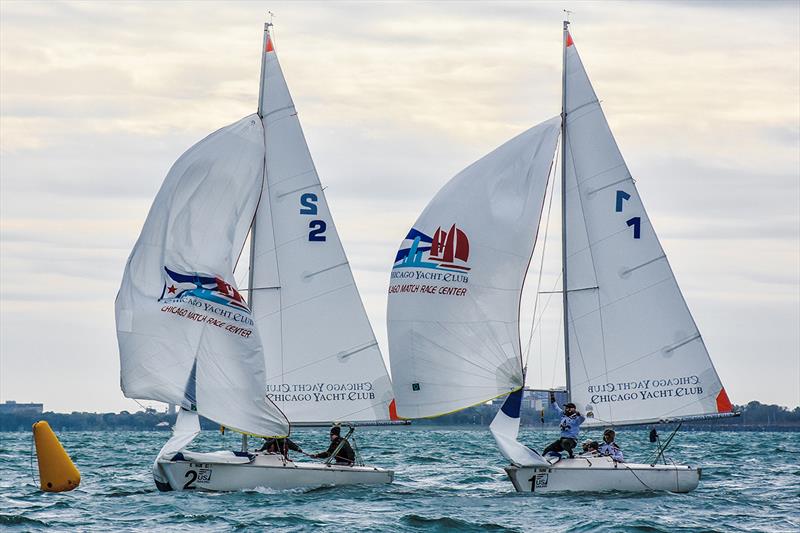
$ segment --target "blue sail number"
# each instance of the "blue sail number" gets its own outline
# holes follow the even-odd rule
[[[303,215],[317,215],[318,211],[317,203],[318,201],[318,196],[313,193],[305,193],[300,196],[300,204],[301,208],[299,213]],[[322,242],[326,241],[326,237],[324,234],[327,227],[326,222],[322,220],[311,220],[308,226],[310,230],[308,234],[308,242]]]
[[[310,231],[307,239],[311,242],[317,242],[326,241],[326,236],[323,234],[326,230],[326,223],[322,220],[312,220],[309,224]]]
[[[301,204],[300,214],[307,215],[317,215],[317,207],[316,203],[318,199],[317,195],[313,193],[305,193],[300,196],[300,206]]]
[[[634,239],[640,239],[641,219],[640,217],[634,217],[626,221],[628,227],[633,226],[634,229],[633,234]]]
[[[622,212],[623,208],[623,200],[629,200],[631,196],[630,194],[622,190],[616,190],[616,212]]]

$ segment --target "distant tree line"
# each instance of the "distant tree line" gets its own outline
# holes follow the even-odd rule
[[[56,431],[165,431],[169,431],[177,416],[150,409],[133,413],[123,411],[119,413],[95,413],[81,412],[63,413],[47,412],[39,414],[22,413],[18,414],[0,414],[0,431],[30,431],[33,423],[44,419]],[[202,417],[200,419],[202,429],[219,429],[219,425]]]
[[[45,419],[55,431],[167,431],[175,423],[175,415],[148,410],[134,413],[123,411],[119,413],[88,413],[84,412],[62,413],[47,412],[42,414],[0,414],[0,431],[30,431],[33,423]],[[742,406],[735,406],[735,410],[740,412],[742,416],[698,421],[683,425],[684,430],[751,430],[800,431],[800,406],[790,410],[783,406],[762,404],[756,400]],[[488,426],[498,411],[500,405],[481,405],[437,418],[414,421],[415,425],[452,426],[467,425]],[[521,412],[522,423],[527,427],[552,426],[559,422],[554,410],[547,406],[543,412],[524,406]],[[208,430],[219,430],[219,425],[201,417],[201,428]]]
[[[729,417],[705,420],[699,420],[684,424],[683,430],[762,430],[785,431],[800,431],[800,406],[790,410],[783,406],[763,404],[757,401],[751,401],[746,405],[733,407],[735,411],[742,414],[737,417]],[[499,405],[482,405],[433,419],[427,419],[413,422],[416,425],[489,425],[499,409]],[[560,419],[554,409],[546,406],[543,412],[523,406],[520,415],[522,425],[526,427],[549,426],[556,425]]]

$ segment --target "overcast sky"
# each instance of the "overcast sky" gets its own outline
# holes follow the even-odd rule
[[[799,3],[671,2],[401,3],[23,2],[0,2],[0,223],[0,400],[41,401],[49,411],[115,411],[139,407],[121,395],[113,306],[125,262],[164,175],[184,150],[209,133],[255,111],[263,23],[268,9],[275,13],[276,47],[346,251],[385,356],[385,307],[389,273],[397,246],[428,200],[456,172],[521,131],[560,112],[562,8],[574,10],[572,33],[615,135],[730,398],[735,404],[753,400],[795,407],[800,404],[800,13]],[[564,384],[554,345],[531,365],[546,384]]]

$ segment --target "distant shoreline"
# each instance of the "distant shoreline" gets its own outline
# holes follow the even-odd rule
[[[42,420],[47,420],[56,431],[145,431],[168,432],[175,421],[176,416],[151,410],[134,413],[124,411],[120,413],[57,413],[53,412],[0,414],[0,432],[30,431],[33,423]],[[800,432],[800,406],[792,410],[776,405],[767,405],[754,401],[742,406],[734,406],[741,416],[683,423],[682,431],[755,431]],[[389,426],[382,429],[405,429],[410,430],[433,429],[486,429],[500,407],[495,405],[482,405],[437,418],[415,421],[409,426]],[[523,429],[551,431],[557,424],[557,418],[552,410],[545,410],[543,424],[541,412],[523,408],[521,415]],[[201,418],[202,429],[219,431],[219,424]],[[658,427],[671,426],[676,424],[663,424]],[[374,429],[366,426],[361,430]],[[634,427],[649,427],[644,425]]]

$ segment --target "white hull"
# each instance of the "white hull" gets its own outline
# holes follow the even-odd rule
[[[298,488],[340,485],[367,484],[384,484],[391,483],[395,472],[375,467],[327,465],[323,463],[309,463],[286,461],[280,455],[257,453],[251,461],[237,464],[228,462],[198,461],[197,460],[175,461],[159,458],[154,466],[154,477],[159,490],[233,491],[260,487],[280,490]]]
[[[698,486],[701,475],[701,469],[682,465],[658,465],[627,463],[616,463],[610,457],[563,459],[549,466],[533,466],[527,467],[509,466],[505,469],[517,492],[543,493],[575,491],[590,492],[621,491],[632,492],[655,491],[667,491],[681,493],[690,492]]]

